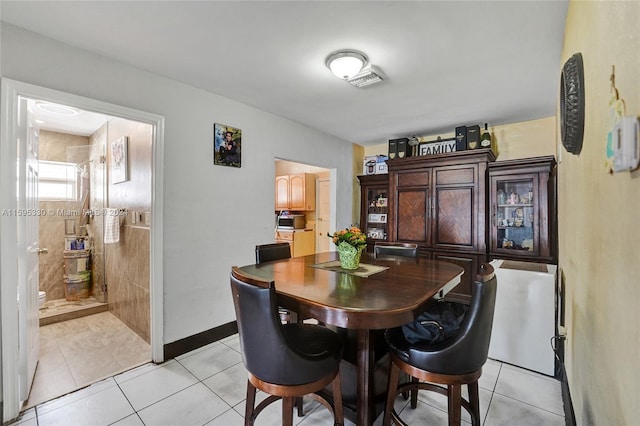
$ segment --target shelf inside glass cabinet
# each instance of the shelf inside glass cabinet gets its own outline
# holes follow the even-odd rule
[[[496,216],[497,248],[500,249],[530,251],[534,250],[534,216],[535,208],[532,181],[528,180],[506,180],[497,182],[496,190],[497,206]]]

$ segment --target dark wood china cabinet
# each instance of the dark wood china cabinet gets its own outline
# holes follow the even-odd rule
[[[395,242],[418,243],[420,257],[447,261],[461,266],[465,271],[460,284],[449,293],[447,299],[466,303],[470,302],[472,285],[481,263],[496,258],[547,263],[557,263],[557,246],[555,160],[553,156],[497,161],[491,149],[477,149],[443,154],[387,160],[389,175],[358,176],[361,186],[361,225],[365,232],[370,232],[368,249],[372,250],[373,244],[380,239]]]
[[[491,206],[489,229],[489,257],[547,263],[557,263],[555,188],[555,160],[553,156],[547,156],[496,162],[489,165],[490,198]]]
[[[480,265],[487,257],[486,234],[487,212],[487,165],[496,159],[491,149],[478,149],[437,155],[388,160],[389,178],[389,216],[388,241],[418,243],[421,257],[437,259],[457,264],[466,270],[461,282],[449,295],[447,299],[465,302],[470,301],[472,284]]]

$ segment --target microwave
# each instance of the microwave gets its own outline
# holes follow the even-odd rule
[[[282,229],[305,229],[305,215],[281,215],[277,217],[277,228]]]

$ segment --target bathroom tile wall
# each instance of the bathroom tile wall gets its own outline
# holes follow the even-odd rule
[[[39,290],[47,292],[47,300],[52,300],[64,298],[64,260],[63,256],[65,236],[64,231],[64,219],[71,217],[62,213],[70,210],[69,202],[61,201],[39,201],[39,207],[48,214],[40,216],[39,225],[39,246],[49,250],[48,254],[44,254],[39,257]],[[39,150],[38,154],[40,160],[67,162],[67,148],[73,146],[81,146],[88,145],[89,141],[87,137],[41,130],[39,134]]]
[[[108,178],[107,191],[107,207],[127,210],[127,215],[122,218],[118,243],[104,245],[106,264],[105,272],[107,287],[109,310],[147,342],[150,342],[150,227],[145,219],[145,212],[151,211],[151,182],[152,126],[119,118],[115,118],[109,121],[106,135],[107,145],[107,165],[111,164],[110,146],[112,142],[123,136],[128,136],[128,162],[129,179],[124,182],[112,184]]]
[[[149,239],[150,233],[149,228],[124,224],[120,231],[120,243],[106,245],[106,273],[108,289],[109,310],[148,343],[150,342],[150,300]]]

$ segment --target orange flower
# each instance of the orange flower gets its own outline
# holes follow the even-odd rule
[[[334,244],[338,245],[342,242],[346,242],[352,246],[358,248],[364,247],[366,244],[366,237],[359,228],[355,226],[350,226],[352,227],[337,231],[333,234],[328,234],[329,237],[331,237]]]

